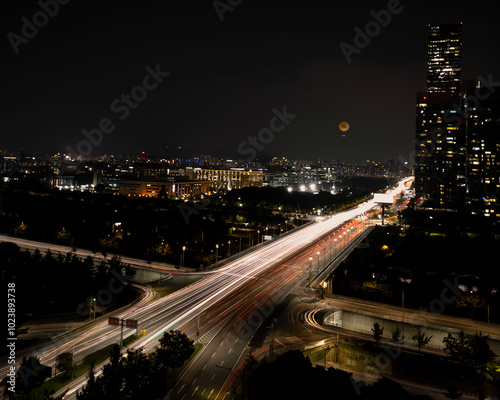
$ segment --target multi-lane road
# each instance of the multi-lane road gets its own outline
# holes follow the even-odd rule
[[[207,341],[170,395],[170,399],[207,398],[224,398],[235,374],[234,367],[241,364],[248,350],[248,343],[254,332],[248,322],[260,314],[265,315],[267,307],[275,306],[294,288],[300,288],[300,283],[308,278],[312,267],[310,259],[323,249],[340,252],[356,235],[338,235],[338,240],[334,242],[334,236],[346,223],[355,224],[355,232],[361,232],[359,221],[351,222],[355,217],[372,209],[376,205],[372,199],[357,207],[320,221],[282,238],[236,260],[215,271],[211,271],[205,278],[170,295],[155,301],[143,301],[117,317],[138,319],[140,329],[146,329],[149,334],[135,342],[134,348],[142,347],[146,352],[154,349],[160,336],[166,331],[173,329],[184,331],[195,340],[198,322],[201,328],[200,333]],[[33,351],[45,365],[53,366],[56,355],[66,351],[74,351],[76,360],[80,360],[87,354],[117,341],[121,330],[102,321],[82,330],[62,337]],[[73,398],[86,379],[82,378],[72,384],[66,398]],[[24,247],[28,246],[19,239],[0,237],[2,241],[12,241]],[[391,193],[396,194],[404,190],[404,180]],[[6,362],[2,359],[2,373],[6,374]],[[290,266],[292,260],[297,263]]]

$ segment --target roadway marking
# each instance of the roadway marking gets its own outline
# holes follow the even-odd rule
[[[231,349],[229,349],[228,354],[233,350]]]
[[[220,364],[221,367],[224,362],[224,359]]]
[[[216,352],[215,351],[211,357],[212,358],[215,356]]]
[[[202,369],[203,372],[207,366],[207,365],[206,363]]]
[[[202,391],[201,395],[202,397],[204,393],[206,389],[206,388]]]
[[[193,397],[197,390],[198,390],[199,386],[197,386],[193,393],[191,397]]]
[[[210,392],[208,397],[206,398],[209,399],[210,399],[211,396],[214,391],[214,390],[213,388]]]
[[[186,384],[183,384],[177,393],[179,394],[181,390],[182,390],[185,385]]]
[[[197,376],[192,383],[193,386],[196,381],[197,379]]]
[[[212,381],[215,376],[215,374],[214,374],[211,379]]]
[[[222,341],[220,344],[220,346],[222,346],[224,342]]]
[[[182,400],[183,400],[186,395],[185,393],[181,399]]]

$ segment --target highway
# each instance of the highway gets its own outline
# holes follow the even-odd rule
[[[228,375],[234,376],[227,368],[244,358],[249,338],[241,338],[236,334],[242,330],[235,324],[246,322],[255,311],[256,304],[278,304],[282,298],[308,276],[314,267],[309,259],[327,246],[332,251],[340,251],[363,230],[359,221],[349,222],[357,216],[375,207],[374,201],[370,200],[353,209],[335,215],[282,238],[213,271],[205,278],[170,295],[153,302],[143,302],[130,311],[117,314],[119,318],[131,318],[139,320],[139,329],[146,329],[149,334],[134,343],[133,348],[141,347],[147,352],[153,350],[162,334],[166,331],[173,329],[184,331],[192,338],[196,338],[196,327],[199,316],[202,335],[215,329],[221,329],[199,354],[183,378],[184,386],[173,388],[179,392],[170,398],[224,398],[228,388]],[[44,365],[54,366],[55,356],[65,351],[74,351],[77,363],[87,354],[117,341],[120,335],[120,328],[108,326],[107,322],[100,322],[81,332],[64,336],[50,344],[34,351]],[[330,241],[334,240],[334,233],[345,223],[356,225],[352,235],[338,235],[338,240],[332,248],[327,240],[320,249],[313,248],[301,255],[302,259],[294,268],[284,269],[283,264],[330,233]],[[84,382],[84,377],[72,385],[66,398],[71,399]],[[25,247],[26,243],[20,239],[2,237],[0,239],[17,243]],[[395,195],[404,189],[404,180],[391,193]],[[2,360],[2,373],[6,374],[6,362]],[[193,382],[198,383],[198,388],[187,384]],[[219,343],[222,336],[224,340],[225,346]],[[201,382],[208,393],[201,389]],[[216,352],[213,346],[220,346]]]

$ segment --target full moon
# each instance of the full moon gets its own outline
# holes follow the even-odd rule
[[[350,127],[349,123],[348,123],[344,121],[339,124],[339,129],[343,132],[344,132],[348,131]]]

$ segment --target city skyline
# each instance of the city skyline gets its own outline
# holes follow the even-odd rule
[[[497,49],[500,38],[494,22],[494,5],[485,2],[490,12],[446,1],[436,5],[429,2],[360,2],[340,8],[334,13],[318,3],[304,7],[277,2],[270,5],[257,3],[218,8],[213,4],[168,5],[96,4],[59,3],[44,20],[41,6],[35,1],[10,5],[2,43],[10,78],[5,83],[5,109],[0,124],[4,134],[0,147],[37,152],[66,152],[88,138],[83,134],[99,128],[103,133],[102,139],[95,135],[90,155],[145,152],[151,154],[187,157],[205,153],[227,158],[246,157],[265,158],[272,155],[306,159],[336,159],[347,162],[409,158],[414,146],[415,93],[425,89],[426,31],[428,24],[464,22],[463,79],[491,76],[496,82],[500,65]],[[356,47],[356,34],[368,27],[374,31],[366,43]],[[23,28],[36,18],[39,25],[28,39],[29,28]],[[339,124],[345,120],[351,129],[342,137]],[[248,139],[267,129],[255,145]],[[140,101],[127,102],[122,93]],[[277,119],[274,129],[270,124]]]
[[[5,291],[4,347],[0,354],[2,397],[51,400],[236,399],[244,400],[307,399],[319,392],[324,399],[361,400],[367,399],[432,400],[470,398],[500,400],[500,270],[495,268],[500,238],[500,2],[481,0],[475,2],[391,0],[343,2],[313,2],[220,0],[176,2],[26,0],[8,3],[2,17],[3,74],[0,152],[0,279]]]

